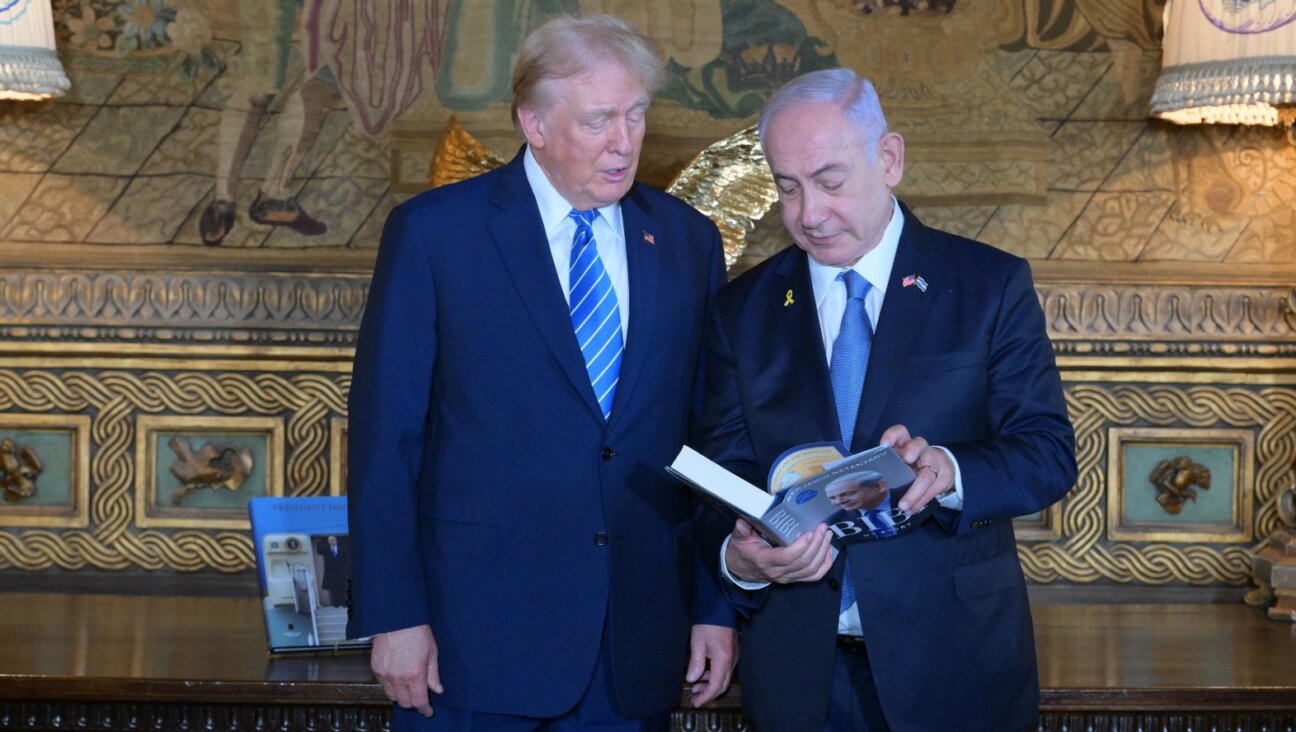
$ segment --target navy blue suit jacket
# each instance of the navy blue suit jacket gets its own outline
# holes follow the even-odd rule
[[[699,574],[690,493],[664,471],[685,440],[701,396],[699,365],[707,311],[725,274],[718,232],[709,220],[673,197],[636,183],[622,201],[630,295],[628,334],[611,420],[605,424],[585,369],[521,154],[501,169],[417,196],[393,210],[384,231],[357,348],[349,405],[349,484],[353,588],[352,638],[429,623],[436,639],[445,694],[432,701],[463,709],[536,717],[558,715],[575,705],[590,682],[606,624],[620,709],[628,717],[656,713],[677,704],[686,661],[689,627],[694,622],[733,625],[733,613],[713,577]]]
[[[1051,347],[1026,261],[987,246],[928,228],[905,209],[906,218],[873,345],[853,441],[858,450],[877,444],[884,429],[896,423],[954,453],[961,471],[965,501],[961,513],[938,509],[935,519],[900,537],[848,546],[864,632],[885,716],[895,732],[949,729],[999,731],[1028,727],[1037,716],[1038,686],[1033,634],[1023,576],[1017,558],[1010,517],[1036,512],[1060,499],[1075,481],[1074,440]],[[722,289],[708,340],[708,381],[701,450],[751,481],[759,480],[783,451],[797,444],[837,439],[839,428],[805,252],[791,246]],[[829,700],[843,560],[839,559],[829,576],[818,582],[773,586],[759,593],[730,592],[750,621],[743,634],[740,672],[745,712],[763,730],[821,729]],[[921,275],[928,288],[902,285],[906,275]]]

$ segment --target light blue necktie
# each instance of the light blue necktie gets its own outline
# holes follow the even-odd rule
[[[856,272],[848,269],[838,276],[845,284],[848,297],[837,338],[834,342],[830,366],[830,374],[843,444],[850,450],[871,348],[873,331],[865,306],[864,299],[870,288],[869,282]],[[839,614],[844,613],[855,601],[856,597],[851,574],[850,562],[848,557],[844,569]]]
[[[620,318],[616,294],[609,277],[598,255],[591,224],[599,215],[597,210],[580,211],[574,209],[568,214],[576,223],[569,273],[570,309],[574,329],[585,363],[586,370],[605,419],[609,418],[619,377],[623,346]]]

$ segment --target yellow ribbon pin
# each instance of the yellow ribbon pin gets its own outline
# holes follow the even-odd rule
[[[785,308],[790,306],[790,305],[794,304],[793,291],[791,288],[786,293],[785,301],[783,305]]]

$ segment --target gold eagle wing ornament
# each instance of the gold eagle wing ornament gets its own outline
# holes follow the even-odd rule
[[[714,143],[700,152],[669,184],[667,191],[691,205],[715,223],[722,237],[726,269],[734,264],[746,248],[746,236],[777,199],[777,190],[767,169],[760,147],[756,127],[752,126]],[[479,142],[452,116],[448,121],[438,142],[429,173],[431,188],[460,181],[501,166],[506,162]]]
[[[720,231],[723,243],[726,269],[734,264],[746,248],[746,236],[777,199],[777,189],[768,171],[760,146],[756,126],[751,126],[712,144],[700,152],[674,179],[667,188],[668,192],[680,198],[711,219]]]
[[[441,136],[438,140],[429,172],[430,187],[434,188],[468,179],[504,165],[507,162],[482,144],[463,127],[453,114],[447,121]]]

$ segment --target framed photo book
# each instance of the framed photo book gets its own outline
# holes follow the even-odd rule
[[[348,638],[346,633],[350,593],[350,556],[346,496],[325,497],[262,497],[250,499],[249,510],[269,651],[273,653],[317,652],[369,647],[369,638]]]

